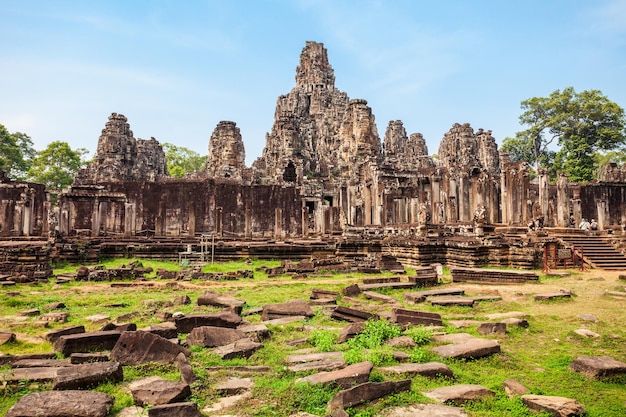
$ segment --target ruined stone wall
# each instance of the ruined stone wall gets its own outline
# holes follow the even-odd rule
[[[6,237],[11,236],[43,236],[47,233],[48,227],[48,211],[49,203],[46,202],[47,198],[44,185],[25,182],[16,182],[8,181],[0,183],[0,236]]]

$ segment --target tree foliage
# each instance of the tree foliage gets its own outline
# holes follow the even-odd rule
[[[166,158],[168,171],[169,175],[178,178],[182,178],[185,174],[190,173],[204,169],[206,162],[206,157],[201,155],[196,152],[185,147],[177,146],[170,143],[164,143],[162,146],[164,150]]]
[[[7,176],[15,180],[24,180],[31,163],[36,153],[33,147],[33,142],[29,136],[20,132],[10,133],[5,126],[0,124],[0,170],[4,171]]]
[[[512,159],[525,160],[537,168],[541,167],[548,168],[554,173],[561,172],[566,173],[572,181],[591,181],[594,177],[598,161],[595,155],[598,151],[610,151],[623,148],[626,143],[626,121],[623,109],[615,103],[610,101],[599,90],[588,90],[577,94],[571,86],[562,91],[556,90],[547,97],[535,97],[522,102],[521,106],[524,111],[519,118],[521,124],[529,127],[525,130],[517,133],[515,138],[507,138],[503,143],[503,148],[512,155]]]
[[[34,182],[45,184],[48,190],[59,191],[72,184],[74,176],[79,169],[86,164],[82,157],[88,153],[87,149],[81,148],[73,150],[66,141],[54,141],[47,146],[44,150],[40,151],[34,159],[28,173],[28,179]]]

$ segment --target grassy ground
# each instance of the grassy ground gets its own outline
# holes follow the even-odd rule
[[[473,307],[438,307],[425,304],[406,304],[403,299],[404,290],[383,291],[396,299],[401,307],[441,313],[448,332],[465,332],[477,335],[476,326],[460,329],[448,325],[448,320],[467,319],[486,320],[487,314],[519,311],[528,314],[529,328],[512,329],[504,336],[496,337],[503,347],[500,354],[474,361],[442,360],[431,352],[430,332],[417,327],[405,332],[421,344],[417,348],[403,349],[414,362],[440,361],[446,363],[455,373],[454,380],[413,377],[412,390],[368,405],[349,410],[349,415],[362,417],[378,415],[382,409],[395,405],[430,402],[422,393],[426,389],[455,384],[481,384],[497,393],[495,398],[465,405],[470,416],[533,416],[519,399],[509,399],[504,394],[502,382],[514,377],[536,394],[563,396],[576,399],[586,410],[589,417],[626,416],[626,378],[600,382],[591,380],[568,370],[571,360],[582,355],[607,355],[626,363],[626,300],[605,295],[607,291],[625,290],[626,282],[618,280],[618,273],[599,271],[582,272],[572,271],[571,276],[560,278],[541,277],[540,282],[518,285],[493,285],[453,284],[464,288],[467,295],[499,294],[503,301],[478,303]],[[268,278],[263,272],[255,271],[255,278],[232,281],[178,281],[173,283],[149,277],[155,287],[112,288],[109,283],[74,282],[57,286],[52,278],[49,283],[33,285],[24,284],[1,289],[0,328],[6,328],[17,334],[17,341],[0,347],[0,352],[7,354],[51,352],[53,347],[42,337],[50,330],[36,326],[34,318],[20,323],[15,318],[23,310],[38,308],[44,314],[50,303],[62,301],[70,314],[68,324],[52,324],[53,329],[84,323],[88,331],[97,330],[103,325],[87,322],[85,317],[105,312],[114,320],[122,315],[135,314],[131,320],[140,328],[160,321],[152,314],[153,310],[189,313],[213,311],[194,304],[197,297],[208,289],[246,300],[245,311],[268,304],[295,299],[308,299],[313,288],[340,291],[343,287],[361,280],[364,275],[324,273],[298,279],[287,276]],[[378,336],[395,334],[399,329],[387,328],[385,322],[375,324],[362,343],[336,344],[337,335],[345,323],[332,320],[324,307],[315,307],[316,316],[302,323],[271,327],[272,338],[248,360],[238,359],[223,361],[208,349],[193,347],[190,362],[201,379],[192,385],[193,399],[203,409],[219,399],[213,388],[222,379],[232,375],[206,370],[212,365],[270,365],[272,372],[252,376],[255,382],[252,397],[237,406],[238,415],[261,416],[287,416],[299,410],[321,416],[325,414],[326,403],[338,389],[334,387],[321,387],[293,383],[301,374],[295,375],[285,369],[284,357],[304,346],[319,351],[342,350],[348,362],[369,359],[380,365],[394,364],[390,349],[381,346]],[[144,376],[159,375],[176,381],[180,376],[174,366],[149,364],[124,369],[124,382],[120,384],[103,384],[96,389],[116,396],[113,414],[132,403],[127,383]],[[6,385],[0,393],[0,416],[25,393],[51,388],[45,384],[20,383],[16,386]],[[204,271],[232,271],[279,265],[279,261],[255,261],[250,264],[243,262],[206,265]],[[534,300],[534,294],[558,291],[562,289],[571,290],[575,296],[568,300],[540,302]],[[143,267],[179,269],[177,264],[142,260]],[[374,381],[402,379],[398,376],[387,375],[375,368],[370,379]],[[599,338],[583,338],[573,332],[582,327],[600,334]],[[358,298],[376,311],[387,312],[393,307]],[[170,305],[179,295],[187,295],[194,301],[189,305]],[[286,343],[300,338],[308,339],[308,343],[290,348]],[[103,263],[110,269],[130,260],[114,260]],[[55,273],[72,272],[77,266],[67,265],[56,269]],[[592,314],[598,321],[583,321],[581,314]],[[261,321],[258,315],[244,317],[251,322]],[[450,282],[450,276],[444,273],[444,281]],[[340,298],[339,304],[352,305]],[[9,298],[8,292],[20,293]]]

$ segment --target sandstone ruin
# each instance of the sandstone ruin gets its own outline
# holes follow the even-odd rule
[[[0,186],[0,236],[50,238],[53,243],[81,238],[128,254],[131,240],[137,249],[148,240],[173,242],[170,248],[161,252],[175,254],[188,244],[196,251],[209,238],[219,256],[232,241],[263,242],[231,250],[243,256],[250,255],[251,247],[263,246],[266,256],[280,257],[281,251],[290,250],[292,257],[312,254],[311,248],[294,255],[294,248],[268,251],[270,244],[308,240],[325,241],[327,252],[382,253],[414,266],[437,262],[464,266],[497,265],[527,267],[540,267],[541,245],[536,245],[537,235],[527,235],[526,225],[541,220],[541,227],[557,230],[566,228],[572,215],[577,225],[583,217],[597,219],[600,231],[621,231],[626,205],[623,168],[609,165],[601,181],[584,184],[571,183],[562,175],[556,184],[549,184],[547,173],[539,172],[537,180],[531,182],[531,170],[523,163],[511,161],[506,154],[500,153],[491,131],[456,122],[443,136],[435,159],[430,154],[420,133],[407,133],[401,120],[390,121],[381,142],[373,112],[364,99],[353,99],[335,87],[335,76],[323,43],[306,42],[296,69],[296,86],[277,100],[274,123],[261,156],[247,168],[243,141],[235,122],[221,121],[210,136],[206,169],[182,180],[168,176],[164,152],[156,139],[135,139],[126,116],[112,112],[102,131],[93,163],[77,174],[73,185],[53,200],[40,185],[4,180]],[[57,246],[58,257],[66,250]]]

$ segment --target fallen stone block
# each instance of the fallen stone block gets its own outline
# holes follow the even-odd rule
[[[193,329],[188,335],[186,339],[187,343],[191,346],[213,347],[224,346],[241,339],[246,338],[246,334],[241,330],[222,327],[206,326],[201,326]]]
[[[12,363],[12,368],[31,368],[54,367],[66,367],[72,365],[69,359],[22,359]]]
[[[352,284],[342,289],[342,293],[344,296],[353,297],[358,296],[361,292],[361,291],[360,287],[356,284]]]
[[[474,401],[495,396],[494,392],[483,386],[471,384],[462,384],[437,388],[428,390],[423,393],[425,396],[442,403],[451,403],[457,405],[462,405],[469,401]]]
[[[68,391],[49,391],[32,393],[24,396],[7,412],[6,417],[38,417],[42,416],[51,417],[106,417],[114,403],[114,397],[98,392],[79,390],[72,390]]]
[[[468,415],[463,408],[437,404],[416,404],[404,407],[394,407],[383,411],[380,415],[382,417],[458,417],[468,417]]]
[[[164,323],[153,324],[141,330],[147,332],[157,335],[166,339],[176,339],[178,336],[178,329],[175,323],[171,322],[162,322]]]
[[[530,390],[518,381],[514,379],[509,379],[503,382],[503,387],[506,394],[509,398],[516,396],[521,396],[530,393]]]
[[[196,403],[192,402],[184,402],[180,403],[175,403],[169,404],[159,405],[152,407],[148,410],[148,417],[201,417],[200,411],[198,409]]]
[[[231,312],[217,312],[219,313],[198,314],[179,317],[174,320],[177,328],[180,333],[190,333],[194,328],[204,326],[213,326],[220,327],[235,328],[241,324],[242,320],[240,316]]]
[[[401,325],[431,325],[440,326],[443,324],[441,315],[434,313],[417,311],[397,308],[392,309],[392,321]]]
[[[190,364],[187,357],[184,353],[180,352],[177,356],[174,362],[178,369],[181,375],[181,378],[185,383],[190,385],[198,379],[198,378]]]
[[[322,289],[312,289],[312,292],[310,298],[311,300],[324,299],[335,299],[335,300],[339,297],[340,293],[339,292]]]
[[[382,367],[381,371],[395,374],[411,376],[418,375],[424,376],[430,378],[434,378],[442,376],[451,378],[454,376],[452,370],[445,364],[437,362],[429,362],[427,363],[410,363],[392,366]]]
[[[440,289],[431,290],[415,292],[405,293],[404,296],[405,301],[409,302],[418,303],[424,302],[429,297],[446,296],[463,295],[465,291],[460,288],[444,288]]]
[[[11,343],[16,341],[16,337],[15,333],[6,331],[0,331],[0,345],[5,345],[3,344]]]
[[[244,300],[238,299],[228,295],[221,294],[214,292],[210,291],[206,291],[198,297],[197,304],[200,306],[204,305],[220,307],[228,308],[232,306],[242,308],[246,303]]]
[[[376,382],[367,382],[339,392],[330,400],[327,406],[327,410],[331,413],[336,410],[344,410],[350,407],[390,395],[410,390],[411,384],[411,380],[400,380],[402,381]]]
[[[224,395],[237,395],[245,391],[247,391],[253,388],[254,384],[253,380],[250,378],[244,378],[232,377],[220,383],[214,388],[217,393]]]
[[[362,322],[366,321],[370,319],[375,319],[379,317],[375,314],[363,311],[342,306],[337,306],[331,314],[331,318],[338,320],[342,320],[352,322]]]
[[[313,317],[314,313],[311,307],[303,300],[293,300],[283,303],[264,305],[261,317],[261,320],[265,321],[275,319],[282,318],[288,316],[298,316]]]
[[[626,364],[608,356],[582,356],[577,358],[570,364],[569,369],[573,371],[578,372],[590,378],[598,380],[608,379],[621,376],[626,374]]]
[[[10,383],[16,383],[21,381],[40,382],[48,382],[53,381],[57,374],[59,367],[37,367],[33,368],[14,368],[0,373],[0,381]]]
[[[435,297],[427,299],[431,305],[436,306],[461,306],[474,307],[474,299],[466,297],[459,296],[457,297]]]
[[[480,323],[477,328],[478,333],[482,335],[492,335],[490,334],[505,335],[506,333],[506,324],[501,322],[496,323],[488,322]]]
[[[121,333],[116,331],[97,331],[99,332],[79,333],[60,336],[53,344],[53,348],[55,352],[59,352],[65,356],[69,356],[73,353],[82,352],[88,352],[110,350],[114,347],[120,337]]]
[[[547,412],[556,417],[571,417],[584,415],[585,411],[584,409],[576,400],[563,397],[555,396],[532,395],[523,395],[521,398],[524,404],[531,410],[539,412]]]
[[[253,340],[260,343],[264,340],[271,338],[271,334],[268,327],[265,324],[261,323],[259,324],[249,324],[241,325],[236,329],[242,332],[248,337]]]
[[[393,304],[397,304],[398,302],[395,298],[387,295],[382,294],[372,291],[364,291],[363,294],[364,297],[369,300],[376,301],[384,303]]]
[[[94,387],[105,381],[118,382],[123,381],[123,370],[120,364],[116,362],[96,362],[87,364],[75,365],[59,369],[53,383],[53,390],[62,390],[85,389]]]
[[[0,366],[11,365],[17,361],[25,359],[55,359],[55,353],[44,353],[42,354],[27,354],[9,355],[0,355]]]
[[[535,301],[546,301],[560,299],[570,299],[572,296],[572,294],[568,292],[552,292],[554,293],[550,293],[538,294],[534,297]]]
[[[227,359],[240,358],[248,358],[255,352],[262,347],[262,343],[255,342],[248,338],[243,338],[227,345],[218,347],[214,349],[214,353],[215,353],[225,360]]]
[[[341,331],[338,339],[338,343],[343,343],[348,340],[360,333],[365,329],[365,321],[360,321],[358,322],[352,323],[344,327]]]
[[[46,313],[39,316],[39,320],[50,322],[66,323],[68,318],[69,318],[69,313],[67,312],[48,312],[50,313]]]
[[[432,351],[441,357],[459,359],[463,358],[468,359],[472,359],[484,357],[500,352],[500,344],[495,340],[489,340],[477,338],[473,338],[462,343],[439,346],[433,348]]]
[[[136,331],[122,333],[118,341],[113,348],[110,355],[111,359],[125,365],[137,365],[149,362],[156,362],[168,364],[172,364],[180,352],[188,356],[192,353],[183,347],[157,335],[146,332]]]
[[[338,385],[343,388],[347,388],[357,384],[360,384],[368,381],[373,365],[371,362],[362,362],[351,365],[339,370],[323,372],[319,372],[296,380],[297,383],[301,382],[313,384],[326,384],[333,383]]]
[[[153,376],[131,382],[129,386],[134,402],[140,406],[150,406],[174,403],[183,401],[191,395],[191,390],[188,384],[183,382],[169,381],[157,376]]]
[[[70,357],[70,364],[81,364],[97,362],[106,362],[110,360],[108,353],[73,353]]]

